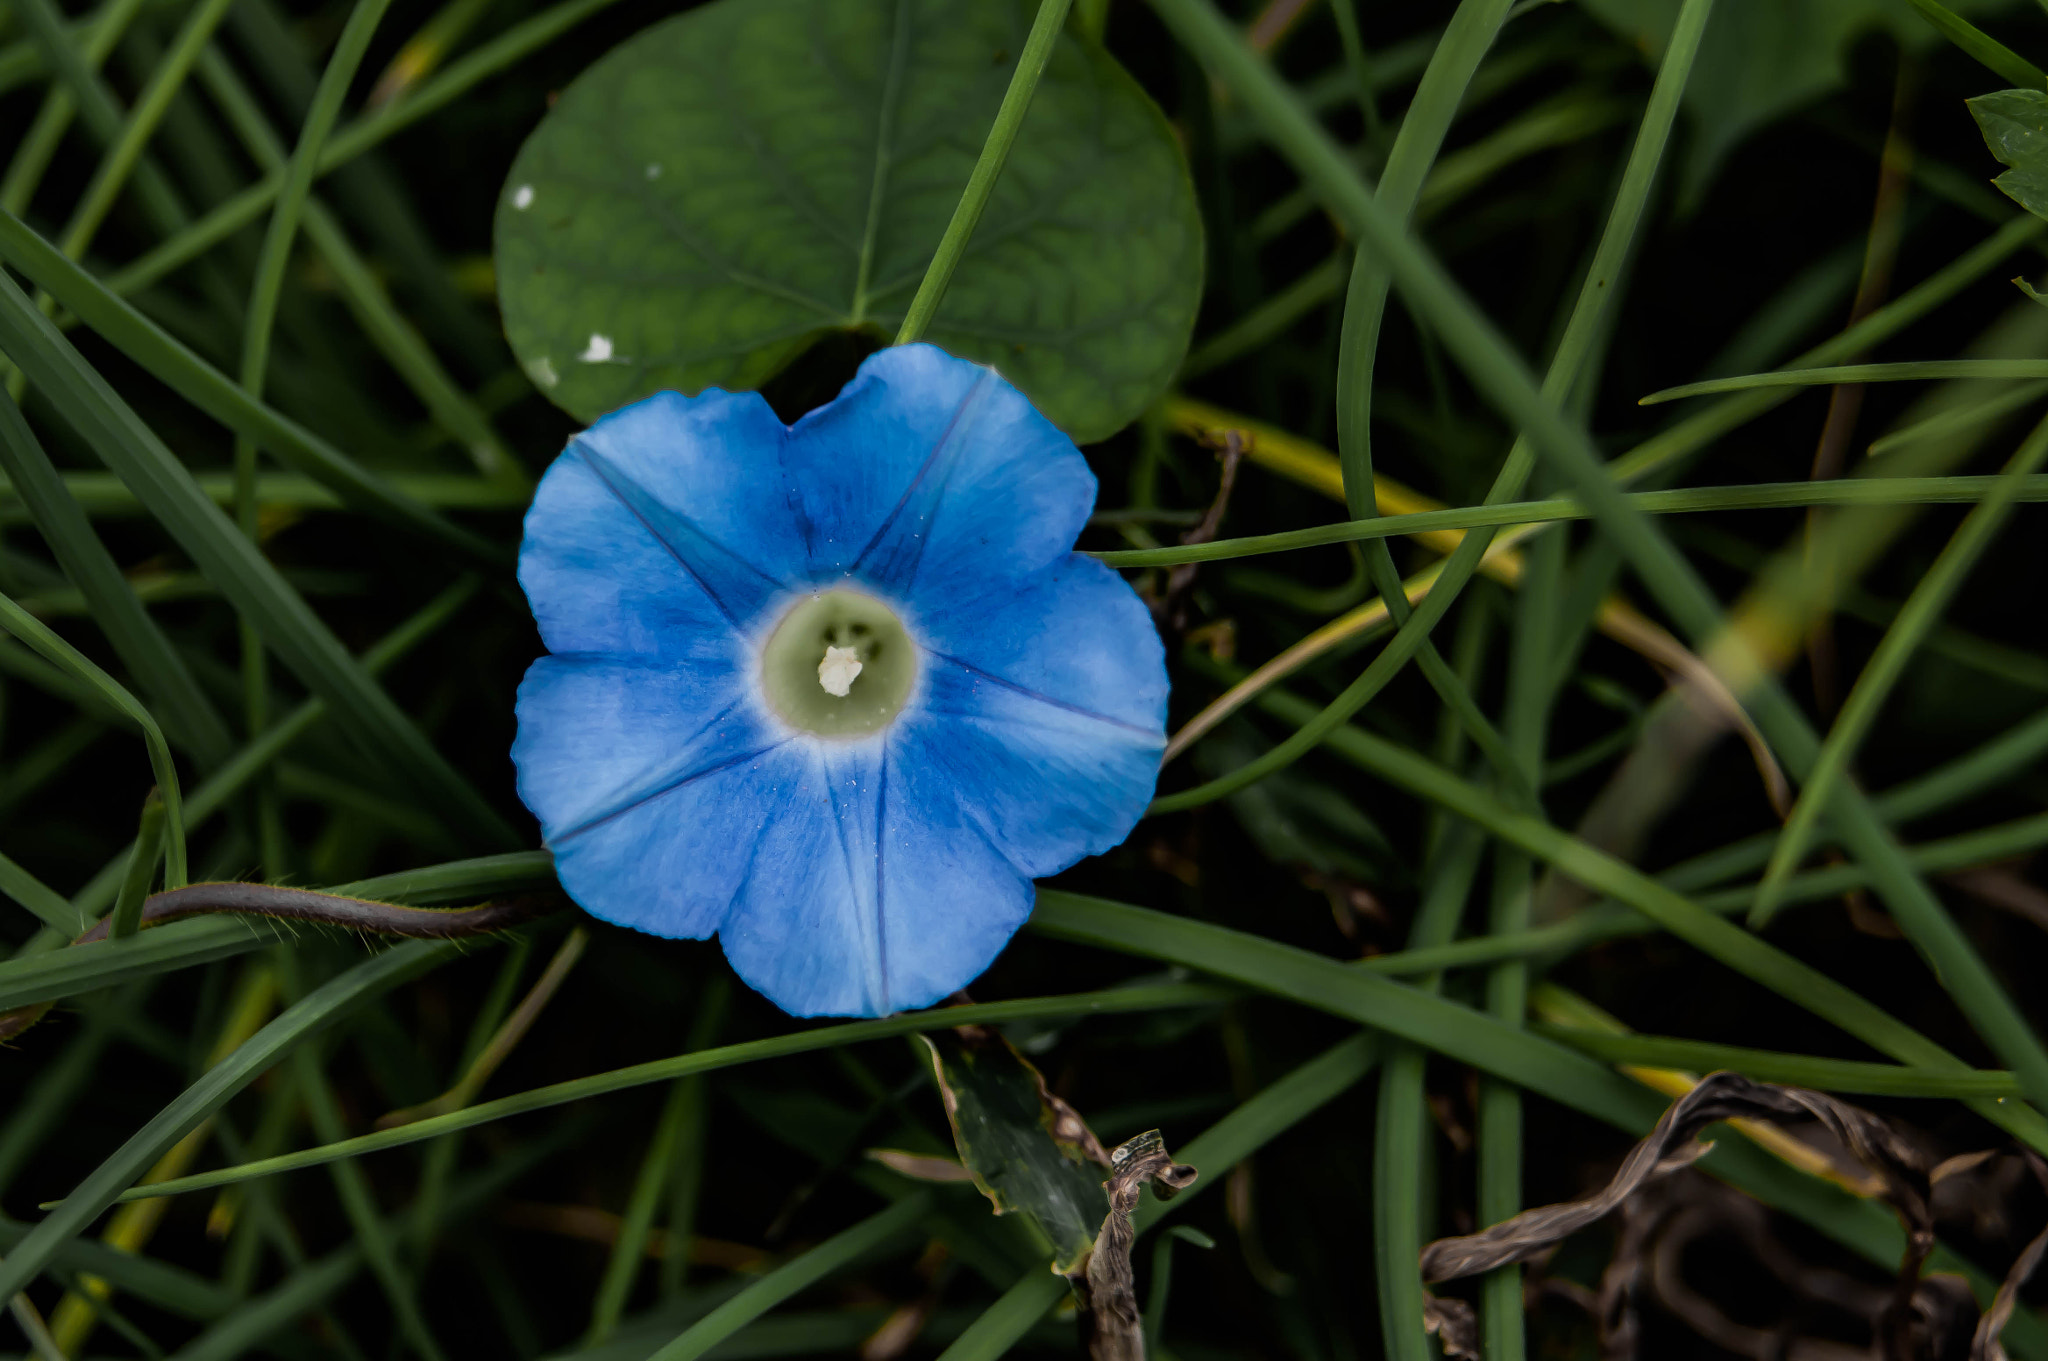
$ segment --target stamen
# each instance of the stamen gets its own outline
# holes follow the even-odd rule
[[[851,647],[828,646],[818,668],[819,683],[826,692],[836,697],[844,697],[849,693],[851,685],[864,668],[856,648]]]

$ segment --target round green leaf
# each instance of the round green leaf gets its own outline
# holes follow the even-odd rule
[[[498,277],[507,337],[530,376],[562,408],[586,421],[660,389],[755,388],[822,336],[838,329],[894,334],[974,165],[1021,48],[1035,7],[1020,0],[719,0],[642,31],[573,81],[519,153],[495,218]],[[953,353],[994,365],[1077,441],[1102,438],[1132,421],[1169,382],[1185,351],[1199,298],[1203,239],[1185,161],[1163,116],[1125,71],[1101,50],[1062,36],[989,205],[926,338]]]

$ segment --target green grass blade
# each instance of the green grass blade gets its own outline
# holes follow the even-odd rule
[[[1425,1200],[1431,1196],[1433,1179],[1428,1175],[1430,1126],[1425,1086],[1428,1051],[1413,1044],[1391,1046],[1382,1070],[1374,1142],[1374,1240],[1382,1334],[1388,1361],[1434,1361],[1425,1322],[1422,1283],[1414,1268],[1428,1234]],[[1426,949],[1448,943],[1456,931],[1479,866],[1479,829],[1463,822],[1452,825],[1432,861],[1430,878],[1408,940],[1409,949]],[[1419,981],[1420,988],[1434,993],[1438,979],[1431,975]]]
[[[966,185],[901,324],[894,343],[905,344],[919,340],[940,306],[954,271],[966,249],[1027,114],[1039,80],[1063,28],[1072,0],[1041,0],[1002,101]],[[868,238],[861,253],[861,276],[855,287],[853,313],[857,318],[865,313],[868,273],[878,222],[871,217]],[[877,184],[874,204],[880,205],[880,188]]]
[[[1182,44],[1242,97],[1273,143],[1356,234],[1372,250],[1409,303],[1465,364],[1473,381],[1538,444],[1587,445],[1583,432],[1567,425],[1501,336],[1430,257],[1406,233],[1402,219],[1368,192],[1345,156],[1274,73],[1251,52],[1207,0],[1155,0],[1155,8]],[[1493,540],[1491,530],[1476,530],[1461,540],[1430,593],[1383,651],[1345,691],[1283,742],[1220,779],[1154,801],[1152,813],[1197,807],[1245,786],[1299,758],[1365,705],[1427,641],[1429,629],[1451,607]],[[1688,0],[1670,44],[1626,174],[1596,263],[1582,291],[1571,331],[1578,345],[1591,349],[1608,299],[1607,287],[1619,270],[1663,150],[1712,0]],[[1491,505],[1517,496],[1535,461],[1531,439],[1518,438],[1484,500]],[[1577,358],[1563,350],[1554,366],[1564,393]],[[1396,589],[1386,596],[1391,606],[1403,594]],[[1370,481],[1359,484],[1368,501]]]
[[[1619,860],[1538,819],[1512,811],[1493,796],[1466,783],[1417,754],[1354,727],[1342,728],[1328,740],[1332,751],[1348,761],[1488,829],[1495,837],[1521,848],[1586,887],[1619,900],[1698,949],[1891,1057],[1919,1067],[1966,1068],[1960,1059],[1846,987]],[[2048,1121],[2026,1106],[1975,1101],[1973,1109],[2035,1147],[2048,1151]],[[1260,702],[1287,721],[1298,721],[1312,706],[1278,691],[1267,691]]]
[[[1938,0],[1910,0],[1923,18],[1955,46],[2001,77],[2017,86],[2048,90],[2048,74],[1977,28]]]
[[[129,980],[221,960],[275,943],[280,929],[268,920],[216,916],[168,923],[146,930],[127,942],[101,942],[0,960],[0,1011],[44,1001],[57,1000]],[[335,893],[390,902],[432,904],[484,899],[499,894],[543,890],[555,885],[551,863],[543,852],[480,858],[382,876],[330,888]],[[55,927],[67,938],[82,929],[73,910]]]
[[[1411,307],[1428,324],[1478,388],[1573,483],[1651,592],[1697,646],[1723,636],[1725,625],[1716,597],[1649,519],[1627,503],[1589,438],[1548,404],[1511,346],[1433,258],[1412,240],[1364,188],[1337,147],[1206,0],[1154,0],[1154,6],[1185,46],[1241,96],[1279,150],[1320,189],[1366,247],[1379,251]],[[1937,900],[1918,879],[1865,801],[1851,787],[1840,796],[1844,836],[1853,854],[1868,861],[1888,905],[1980,1034],[2020,1077],[2034,1103],[2048,1108],[2048,1052]],[[1763,731],[1786,766],[1803,775],[1817,753],[1818,739],[1774,682],[1760,678],[1750,699]],[[2024,377],[2048,376],[2048,362],[2004,361],[2031,365]],[[1332,731],[1327,709],[1314,721]]]
[[[505,561],[504,549],[446,520],[300,425],[256,400],[12,216],[0,214],[0,256],[81,318],[101,336],[193,404],[335,493],[343,502],[393,524],[452,545],[480,562],[497,565]],[[34,346],[45,351],[68,345],[39,316],[34,324],[12,316],[14,288],[0,294],[0,349]]]
[[[2042,422],[2026,440],[1993,490],[1962,522],[1939,557],[1918,584],[1858,678],[1822,746],[1767,867],[1748,921],[1752,929],[1762,929],[1774,915],[1787,878],[1804,858],[1816,826],[1854,756],[1916,650],[1998,532],[2011,509],[2018,483],[2048,458],[2048,422]]]
[[[1593,515],[1576,497],[1537,500],[1387,515],[1298,530],[1153,549],[1099,551],[1090,555],[1117,569],[1151,568],[1241,558],[1329,545],[1444,531],[1587,519]],[[1994,476],[1891,477],[1867,476],[1832,480],[1675,489],[1625,494],[1627,501],[1646,514],[1688,514],[1743,509],[1783,509],[1812,507],[1966,503],[1978,501],[2000,481]],[[2034,474],[2015,481],[2013,499],[2027,502],[2048,501],[2048,475]]]
[[[445,1361],[445,1356],[419,1308],[413,1284],[398,1261],[393,1238],[379,1217],[375,1198],[360,1169],[350,1162],[337,1162],[328,1169],[353,1234],[354,1240],[382,1289],[398,1323],[399,1334],[427,1361]],[[344,1128],[340,1108],[322,1067],[320,1057],[313,1045],[301,1045],[293,1055],[295,1069],[315,1135],[328,1142],[342,1137]]]
[[[412,324],[399,312],[381,281],[352,245],[338,218],[315,198],[307,199],[304,231],[328,265],[359,324],[437,421],[461,444],[482,473],[515,495],[530,482],[479,406],[457,383]],[[199,75],[234,127],[246,150],[266,172],[283,168],[287,154],[260,107],[218,50],[209,49],[200,60]]]
[[[139,929],[143,903],[155,879],[159,861],[162,856],[165,818],[163,801],[159,791],[153,788],[143,803],[139,827],[111,916],[109,938],[117,941],[133,936]]]
[[[643,1158],[592,1306],[592,1317],[582,1345],[587,1349],[603,1344],[615,1330],[629,1294],[644,1262],[648,1235],[675,1161],[678,1143],[682,1140],[695,1095],[687,1078],[678,1080],[670,1089]],[[672,1238],[670,1242],[683,1243],[684,1238]]]
[[[1935,1069],[1822,1058],[1659,1036],[1611,1035],[1556,1025],[1536,1025],[1537,1031],[1603,1061],[1704,1073],[1724,1069],[1739,1072],[1758,1081],[1788,1084],[1844,1094],[1931,1098],[2003,1098],[2021,1095],[2018,1083],[2009,1072]]]
[[[8,348],[42,389],[62,398],[66,415],[239,611],[254,623],[266,642],[310,690],[327,700],[335,717],[368,749],[391,766],[457,828],[485,843],[516,844],[518,837],[503,819],[424,737],[267,561],[206,496],[171,452],[11,283],[0,276],[0,347]]]
[[[185,807],[188,830],[195,832],[327,715],[326,701],[316,698],[307,700],[238,751],[189,794]],[[361,655],[363,668],[377,677],[416,646],[439,630],[477,592],[478,579],[467,577],[459,580]],[[96,916],[109,902],[122,856],[117,855],[73,897],[73,904],[84,917]],[[370,895],[389,899],[391,895]]]
[[[100,226],[116,202],[149,141],[182,88],[194,62],[231,6],[232,0],[203,0],[194,8],[125,119],[118,137],[105,153],[65,229],[62,240],[63,253],[75,260],[83,258]]]
[[[361,117],[335,133],[322,156],[318,170],[324,174],[357,157],[449,103],[479,83],[547,45],[617,0],[567,0],[520,24],[456,62],[394,104]],[[273,174],[214,209],[187,228],[170,234],[159,246],[109,279],[108,288],[123,297],[148,286],[258,219],[282,189],[283,174]]]
[[[53,929],[68,936],[79,934],[89,925],[63,896],[47,886],[11,858],[0,854],[0,893],[12,898]],[[0,970],[6,967],[6,961],[0,961]]]
[[[91,1173],[0,1262],[0,1298],[10,1298],[41,1274],[58,1248],[85,1229],[166,1150],[296,1046],[385,991],[430,968],[456,951],[448,942],[409,942],[363,961],[320,988],[274,1020],[175,1098]]]
[[[35,120],[17,145],[0,184],[0,209],[19,215],[26,210],[78,109],[71,89],[60,81],[49,88]],[[147,0],[113,0],[92,17],[71,29],[71,45],[80,49],[83,65],[88,72],[96,72]],[[12,52],[25,60],[15,67],[23,80],[48,71],[35,42],[20,43]],[[0,78],[0,90],[5,90],[7,82]]]
[[[860,1259],[885,1248],[915,1226],[932,1207],[931,1193],[919,1190],[769,1272],[653,1354],[648,1361],[695,1361],[768,1310]]]
[[[1030,927],[1053,937],[1168,961],[1250,986],[1388,1033],[1492,1073],[1573,1108],[1623,1126],[1655,1116],[1656,1099],[1612,1073],[1527,1032],[1507,1026],[1483,1012],[1277,942],[1128,905],[1041,888]]]
[[[1065,1281],[1049,1272],[1033,1272],[1022,1277],[965,1330],[939,1356],[938,1361],[995,1361],[1008,1354],[1014,1345],[1069,1292]]]
[[[240,383],[254,401],[261,400],[277,306],[290,253],[323,150],[349,87],[391,0],[356,0],[318,85],[297,144],[285,166],[283,181],[263,240],[245,319]]]
[[[1654,405],[1695,396],[1744,391],[1758,388],[1828,386],[1850,383],[1968,379],[2036,380],[2048,377],[2048,361],[2001,359],[1993,360],[1946,360],[1856,364],[1793,369],[1707,380],[1657,391],[1639,399],[1638,405]]]
[[[1231,995],[1202,985],[1164,984],[949,1008],[831,1026],[673,1057],[537,1089],[334,1144],[161,1183],[125,1195],[130,1200],[210,1188],[417,1142],[518,1114],[741,1064],[963,1024],[993,1024],[1022,1019],[1110,1014],[1212,1004]],[[140,945],[173,926],[144,933]]]
[[[171,735],[191,750],[205,768],[216,766],[227,756],[232,740],[223,719],[198,685],[187,666],[145,610],[132,587],[86,517],[12,399],[0,393],[0,465],[69,580],[77,587],[118,657],[162,709]]]
[[[52,664],[83,683],[141,728],[155,780],[163,801],[165,845],[165,883],[168,888],[182,887],[186,880],[187,869],[184,826],[176,765],[164,734],[152,715],[133,695],[72,646],[6,596],[0,594],[0,626],[31,647]],[[14,1292],[0,1292],[1,1299]]]
[[[2048,222],[2028,214],[2011,215],[1993,234],[1890,302],[1791,361],[1794,367],[1841,363],[1869,350],[1952,299],[2048,231]],[[1613,459],[1610,473],[1620,485],[1638,481],[1677,462],[1794,397],[1796,389],[1756,389],[1727,397],[1646,440]]]

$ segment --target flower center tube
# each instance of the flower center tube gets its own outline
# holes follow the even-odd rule
[[[824,737],[859,738],[882,730],[896,717],[911,694],[918,672],[917,649],[896,614],[874,597],[849,589],[837,588],[801,598],[789,608],[768,638],[760,656],[763,693],[776,715],[792,726]]]

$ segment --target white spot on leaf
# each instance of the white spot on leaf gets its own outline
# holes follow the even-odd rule
[[[828,693],[836,697],[844,697],[849,693],[851,685],[863,668],[856,649],[848,647],[828,646],[818,669],[820,686]]]
[[[658,163],[649,163],[645,168],[645,177],[651,181],[659,178],[662,172],[662,166]]]
[[[558,384],[559,378],[550,361],[546,356],[541,356],[527,362],[525,367],[532,380],[542,388],[552,388]]]
[[[535,197],[535,192],[531,184],[522,184],[515,189],[512,198],[512,202],[515,209],[523,211],[530,207]]]
[[[578,356],[579,362],[592,363],[601,363],[610,361],[614,355],[613,344],[609,337],[592,332],[584,352]]]

